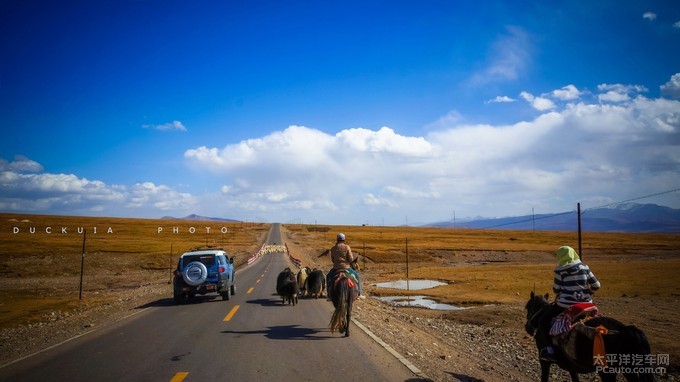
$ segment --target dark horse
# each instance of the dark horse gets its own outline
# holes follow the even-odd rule
[[[603,382],[615,381],[617,372],[622,372],[627,381],[654,381],[654,377],[650,370],[654,368],[648,362],[646,356],[650,354],[650,347],[645,334],[634,326],[627,326],[616,320],[608,317],[598,316],[585,321],[586,330],[581,331],[573,329],[570,334],[569,342],[573,341],[575,357],[569,355],[565,345],[554,346],[556,354],[556,362],[558,366],[569,373],[573,382],[579,382],[578,373],[588,373],[597,372]],[[542,296],[535,295],[532,291],[530,298],[525,307],[527,311],[527,322],[524,327],[529,335],[535,336],[542,316],[549,311],[548,295]],[[602,325],[608,330],[608,334],[603,335],[605,352],[611,356],[603,359],[608,360],[607,365],[603,365],[603,360],[593,356],[593,339],[583,333]],[[540,360],[541,370],[541,382],[548,382],[551,362]],[[631,360],[641,360],[640,364],[634,364]],[[646,371],[643,373],[632,373],[635,371]]]
[[[346,272],[336,272],[336,277],[331,295],[332,301],[335,308],[329,324],[331,332],[338,331],[348,337],[350,333],[350,327],[352,306],[358,295],[358,287],[355,281],[351,280],[348,276]]]

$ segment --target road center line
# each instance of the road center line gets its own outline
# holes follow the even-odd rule
[[[246,294],[250,294],[254,289],[254,287],[251,287],[246,293]]]
[[[230,321],[231,319],[239,308],[241,306],[237,305],[236,306],[235,305],[224,319],[223,321]]]
[[[171,382],[181,382],[187,377],[189,373],[187,372],[177,372],[170,381]]]

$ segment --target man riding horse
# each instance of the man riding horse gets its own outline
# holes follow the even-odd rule
[[[327,292],[329,300],[331,300],[331,295],[334,291],[334,283],[337,275],[341,272],[347,272],[354,277],[358,285],[359,299],[365,299],[365,297],[362,293],[361,280],[359,274],[354,268],[356,265],[356,259],[354,257],[350,247],[346,244],[346,236],[342,233],[338,233],[336,239],[336,243],[330,250],[330,255],[333,265],[332,269],[327,273]]]

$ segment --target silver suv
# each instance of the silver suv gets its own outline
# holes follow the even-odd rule
[[[180,256],[176,270],[174,271],[173,286],[173,293],[174,301],[179,304],[185,302],[189,298],[193,298],[196,294],[219,293],[223,300],[229,300],[231,295],[235,295],[234,272],[233,259],[222,249],[205,249],[186,252]]]

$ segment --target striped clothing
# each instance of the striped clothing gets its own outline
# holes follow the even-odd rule
[[[587,265],[578,260],[569,264],[557,266],[554,271],[554,280],[553,291],[558,296],[557,305],[561,307],[566,308],[576,303],[583,302],[592,302],[592,292],[597,291],[600,287],[600,283],[591,271]]]

